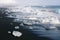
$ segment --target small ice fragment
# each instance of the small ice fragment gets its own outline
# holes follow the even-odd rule
[[[7,14],[9,13],[4,13]]]
[[[19,26],[15,26],[15,29],[19,29]]]
[[[11,31],[8,31],[8,33],[11,33]]]
[[[23,22],[22,24],[21,22],[20,26],[24,26]]]
[[[51,25],[50,29],[56,29],[56,27],[52,26]]]
[[[22,35],[22,33],[18,31],[13,31],[13,33],[12,34],[17,37],[21,37]]]

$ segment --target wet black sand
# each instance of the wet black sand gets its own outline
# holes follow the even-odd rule
[[[8,18],[4,17],[6,18],[0,18],[0,36],[1,40],[6,40],[8,35],[8,40],[52,40],[52,39],[45,37],[38,37],[29,30],[27,29],[22,29],[24,28],[19,25],[21,23],[13,22],[13,18]],[[10,32],[15,31],[19,31],[23,33],[24,34],[20,37],[16,37],[11,34],[7,34],[7,31],[12,31]],[[14,26],[20,26],[20,29],[18,30],[14,29]],[[12,23],[13,23],[13,25],[9,24]]]

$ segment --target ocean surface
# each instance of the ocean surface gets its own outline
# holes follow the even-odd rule
[[[4,10],[7,10],[7,8],[0,8],[0,37],[2,40],[5,40],[6,39],[7,33],[6,33],[7,31],[11,31],[8,33],[8,40],[60,40],[60,25],[59,28],[56,28],[56,29],[47,29],[43,27],[43,25],[40,24],[28,24],[29,21],[32,21],[27,19],[25,20],[28,21],[28,22],[26,22],[27,24],[24,24],[24,22],[23,22],[25,19],[20,18],[20,19],[14,18],[14,17],[9,17],[9,15],[13,14],[13,12],[10,12],[8,16],[8,12]],[[20,37],[15,36],[12,34],[13,33],[13,31],[18,31],[22,33],[22,36]],[[20,27],[18,29],[15,29],[16,26]],[[19,13],[17,12],[17,13]],[[12,13],[10,14],[10,13]],[[22,16],[24,16],[22,15]],[[17,14],[18,15],[18,14]],[[25,14],[26,15],[26,14]],[[21,15],[20,15],[21,16]],[[34,20],[33,20],[34,21]],[[47,25],[47,24],[46,24]]]

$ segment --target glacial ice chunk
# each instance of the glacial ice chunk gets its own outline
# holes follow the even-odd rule
[[[22,35],[22,33],[18,31],[13,31],[13,33],[12,34],[17,37],[21,37]]]
[[[19,29],[19,26],[15,26],[15,29]]]

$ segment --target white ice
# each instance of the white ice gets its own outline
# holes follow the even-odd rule
[[[17,37],[21,37],[22,35],[22,33],[18,31],[13,31],[12,35],[16,36]]]

